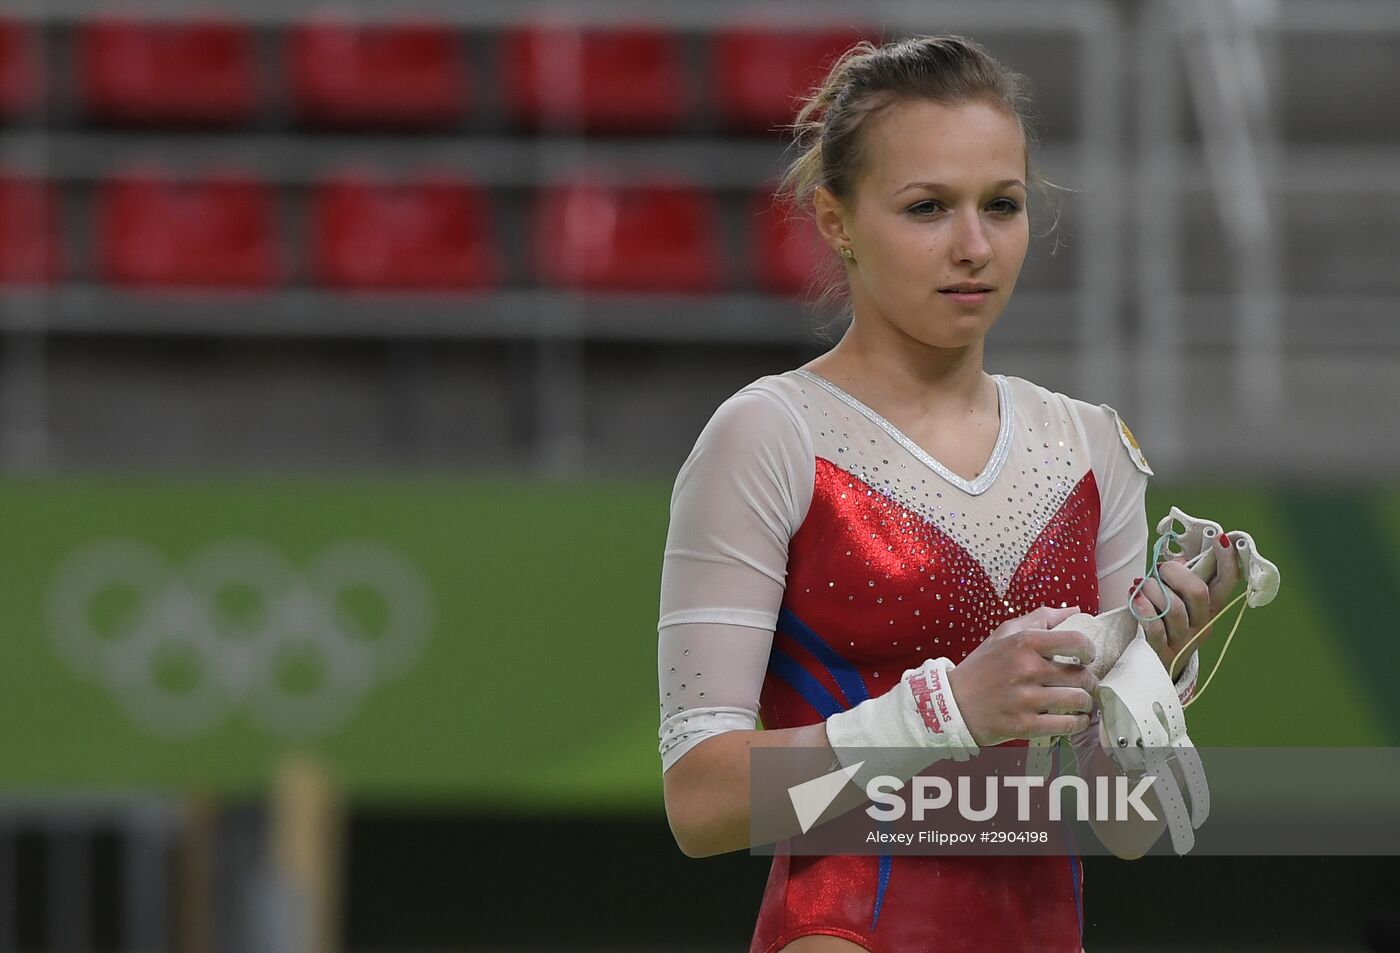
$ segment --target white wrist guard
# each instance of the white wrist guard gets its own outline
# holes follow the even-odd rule
[[[962,719],[947,676],[955,665],[946,657],[926,660],[920,667],[905,671],[893,688],[880,696],[868,699],[848,710],[831,715],[826,722],[827,736],[840,764],[849,768],[864,761],[851,778],[863,788],[870,779],[889,774],[905,782],[934,762],[950,757],[963,762],[980,751]]]

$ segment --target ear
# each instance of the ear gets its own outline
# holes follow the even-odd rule
[[[843,246],[848,246],[852,243],[846,227],[847,217],[847,210],[841,201],[825,186],[818,186],[814,193],[814,216],[817,228],[823,239],[834,251]]]

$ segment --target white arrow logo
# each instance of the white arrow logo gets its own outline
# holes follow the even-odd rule
[[[788,792],[803,834],[807,833],[838,795],[849,780],[863,765],[863,761],[791,787]]]

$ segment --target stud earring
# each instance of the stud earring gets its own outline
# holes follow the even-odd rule
[[[856,262],[853,250],[847,246],[840,246],[840,253],[845,260],[852,263]]]

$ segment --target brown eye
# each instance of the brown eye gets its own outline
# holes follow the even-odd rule
[[[994,200],[990,207],[993,211],[1003,214],[1013,214],[1019,211],[1021,207],[1016,201],[1008,198]]]

